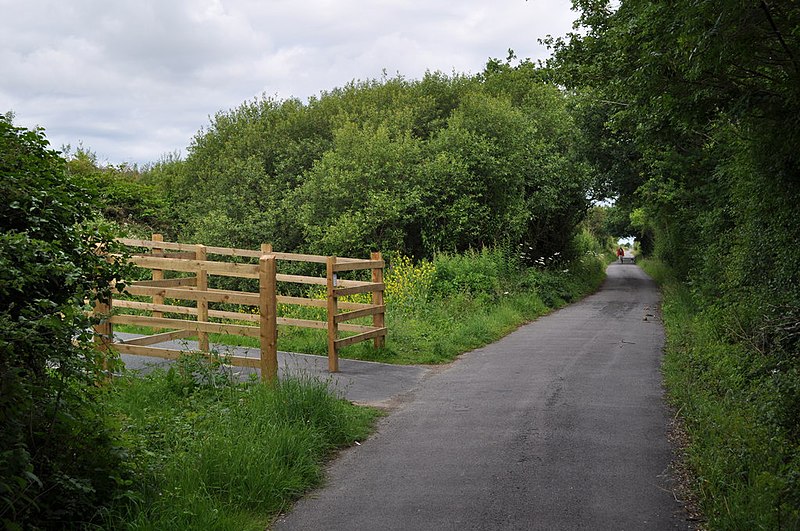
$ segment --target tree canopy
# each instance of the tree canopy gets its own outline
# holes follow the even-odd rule
[[[363,255],[373,249],[389,249],[422,258],[440,251],[461,251],[484,246],[524,244],[532,249],[531,257],[566,251],[588,207],[589,177],[574,148],[575,129],[564,94],[558,88],[541,80],[542,74],[531,64],[493,61],[481,75],[472,77],[431,73],[412,82],[401,77],[352,83],[306,102],[260,98],[218,115],[195,137],[174,197],[186,223],[182,237],[248,247],[267,240],[282,250]]]
[[[635,0],[620,2],[575,1],[580,12],[579,31],[564,40],[549,41],[556,51],[552,64],[560,82],[577,95],[576,120],[583,132],[582,149],[606,184],[607,192],[629,211],[642,207],[651,230],[655,231],[658,253],[685,275],[699,275],[706,280],[719,279],[721,264],[737,264],[726,271],[731,287],[749,283],[756,292],[769,286],[753,284],[753,270],[770,270],[762,279],[777,275],[783,287],[797,284],[796,258],[783,255],[799,235],[781,219],[782,214],[793,212],[797,197],[800,130],[800,73],[798,69],[800,11],[789,2],[758,2],[686,1],[655,3]]]

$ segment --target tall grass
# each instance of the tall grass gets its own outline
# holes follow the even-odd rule
[[[687,450],[688,464],[694,475],[693,488],[701,503],[711,529],[800,529],[800,448],[779,422],[781,407],[778,403],[777,374],[768,369],[765,358],[744,343],[733,341],[724,329],[724,321],[715,309],[698,307],[689,288],[673,279],[668,269],[658,262],[648,260],[643,263],[644,269],[661,284],[663,293],[663,315],[667,333],[667,344],[663,367],[664,376],[669,395],[684,420],[690,441]]]
[[[106,403],[120,424],[136,475],[121,503],[107,518],[107,525],[114,528],[174,530],[195,529],[264,529],[271,517],[322,479],[322,461],[335,449],[365,438],[377,413],[373,409],[356,407],[331,395],[325,382],[299,376],[283,379],[275,385],[239,384],[229,380],[218,366],[210,365],[196,355],[186,355],[173,369],[156,371],[142,378],[126,377],[116,380]]]

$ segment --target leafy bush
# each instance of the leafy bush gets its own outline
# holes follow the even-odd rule
[[[399,78],[352,83],[308,101],[260,99],[216,115],[209,126],[197,134],[184,164],[158,165],[144,173],[142,183],[162,186],[163,192],[182,218],[178,236],[183,240],[251,248],[268,241],[278,250],[362,257],[377,249],[431,260],[437,252],[458,252],[525,241],[540,254],[564,252],[587,208],[588,174],[575,157],[571,146],[575,131],[562,92],[545,82],[530,61],[517,66],[495,65],[483,75],[470,77],[429,74],[414,82]]]
[[[175,224],[175,215],[159,185],[146,183],[137,168],[124,164],[117,166],[109,165],[103,166],[99,165],[95,154],[80,147],[73,153],[68,150],[65,156],[67,160],[66,170],[72,180],[82,187],[93,191],[96,198],[95,206],[105,218],[123,228],[128,232],[147,237],[154,232],[171,232],[171,226]]]
[[[96,253],[97,247],[113,248],[108,232],[92,222],[95,215],[87,193],[65,171],[65,161],[50,149],[42,131],[15,127],[6,119],[0,116],[0,192],[4,199],[0,205],[0,341],[0,516],[6,527],[59,527],[92,520],[118,493],[117,485],[125,479],[124,454],[115,441],[115,433],[98,408],[96,382],[103,377],[101,356],[94,349],[84,301],[109,297],[111,280],[120,279],[120,265]]]
[[[500,293],[501,285],[502,262],[506,259],[500,251],[492,251],[485,249],[480,252],[471,250],[459,255],[441,253],[437,254],[433,263],[435,270],[432,284],[434,292],[441,296],[451,296],[459,294],[466,294],[474,296],[484,295],[495,298]]]

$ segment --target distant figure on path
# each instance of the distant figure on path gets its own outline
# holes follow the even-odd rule
[[[619,263],[623,263],[623,258],[625,253],[623,248],[620,246],[619,246],[616,252],[617,258],[618,256]]]

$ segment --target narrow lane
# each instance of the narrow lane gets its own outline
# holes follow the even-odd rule
[[[361,445],[347,451],[330,466],[327,486],[310,494],[275,525],[275,529],[378,530],[514,529],[579,529],[652,530],[688,528],[681,507],[672,495],[668,470],[672,452],[667,440],[668,411],[664,404],[659,367],[664,336],[656,309],[660,298],[655,284],[636,265],[611,264],[606,282],[598,293],[517,330],[499,342],[464,355],[450,367],[426,379],[408,404],[382,421],[376,434]]]

